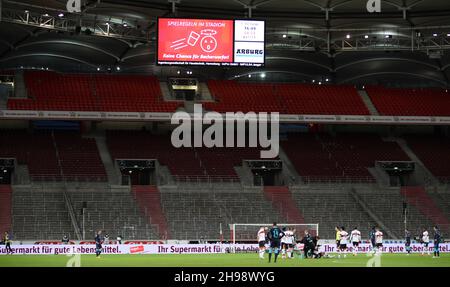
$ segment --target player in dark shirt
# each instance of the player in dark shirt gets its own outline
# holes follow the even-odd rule
[[[405,251],[406,249],[408,256],[411,252],[411,234],[409,230],[405,229]]]
[[[308,230],[305,230],[304,233],[305,234],[302,240],[302,242],[304,245],[303,249],[304,253],[304,257],[305,259],[308,258],[314,254],[314,252],[317,241],[313,236],[311,236]]]
[[[6,232],[4,233],[3,242],[4,242],[7,253],[8,254],[13,254],[13,251],[11,247],[11,238],[8,232]]]
[[[370,230],[369,234],[369,238],[371,243],[371,249],[373,250],[375,247],[375,227],[374,227]]]
[[[69,244],[69,239],[68,235],[64,235],[62,239],[62,243],[65,244]]]
[[[269,264],[271,261],[271,257],[273,252],[275,255],[274,262],[276,263],[280,248],[281,240],[281,239],[284,235],[284,233],[277,225],[277,223],[274,223],[267,236],[270,243],[269,254]]]
[[[103,238],[101,234],[102,234],[102,230],[98,231],[96,237],[95,236],[96,252],[96,258],[100,258],[100,255],[102,251],[102,246]]]
[[[434,254],[433,258],[439,258],[440,256],[439,245],[441,242],[441,233],[438,227],[436,225],[434,228]]]

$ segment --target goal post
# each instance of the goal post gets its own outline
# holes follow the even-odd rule
[[[248,244],[257,243],[257,233],[260,227],[266,227],[269,229],[272,227],[273,223],[260,223],[262,224],[251,223],[241,224],[239,223],[229,224],[230,229],[230,233],[231,241],[234,245],[238,243],[246,243]],[[303,224],[283,223],[277,223],[278,228],[288,228],[295,229],[295,235],[298,240],[303,238],[305,229],[309,231],[311,235],[315,236],[319,236],[319,224],[309,224],[301,223]]]

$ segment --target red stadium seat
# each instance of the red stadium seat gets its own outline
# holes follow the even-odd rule
[[[367,86],[366,90],[371,100],[381,115],[402,116],[450,116],[450,95],[446,90],[432,89],[391,89],[378,86]]]
[[[180,102],[164,102],[162,96],[158,79],[151,76],[136,76],[102,75],[93,76],[72,74],[64,75],[51,72],[37,72],[33,71],[25,73],[25,80],[28,93],[29,99],[10,99],[8,102],[8,109],[15,110],[49,110],[72,111],[139,112],[174,112],[183,104]]]

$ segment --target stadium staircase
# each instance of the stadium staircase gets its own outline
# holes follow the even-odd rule
[[[421,174],[427,184],[435,184],[439,183],[438,179],[432,173],[425,164],[411,148],[406,141],[406,140],[399,138],[394,139],[397,143],[408,156],[411,160],[415,162],[416,166],[416,170],[418,170]]]
[[[288,187],[283,186],[277,187],[270,187],[266,186],[268,187],[264,187],[264,193],[267,199],[272,202],[272,206],[279,212],[281,216],[285,219],[287,223],[304,223],[304,218],[302,214],[296,205],[292,197],[292,195]]]
[[[371,114],[371,115],[375,116],[379,116],[380,115],[378,111],[374,105],[366,91],[363,90],[359,90],[358,92],[362,99],[364,103],[368,109]]]
[[[169,239],[170,237],[167,221],[161,205],[161,197],[159,189],[155,186],[132,186],[132,192],[134,197],[138,204],[139,208],[152,225],[156,225],[158,227],[159,237],[162,239]]]
[[[412,205],[418,209],[419,211],[436,225],[440,226],[450,227],[450,221],[443,212],[436,204],[433,200],[427,193],[424,187],[404,187],[401,189],[401,193],[406,199],[408,204]]]
[[[0,231],[2,235],[6,231],[10,231],[11,229],[11,221],[12,197],[12,191],[11,186],[7,185],[0,185]]]
[[[120,171],[116,170],[112,157],[110,153],[106,142],[106,138],[103,136],[96,136],[95,139],[99,154],[99,155],[104,166],[108,178],[108,182],[111,184],[117,184],[119,183],[120,175]]]

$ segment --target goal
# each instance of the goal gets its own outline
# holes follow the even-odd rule
[[[242,224],[237,223],[233,224],[230,224],[231,240],[233,244],[242,243],[252,244],[253,243],[257,243],[257,233],[260,227],[267,227],[269,230],[272,226],[272,223],[256,224]],[[315,236],[319,236],[319,224],[298,224],[276,223],[280,228],[284,227],[294,229],[296,230],[295,235],[298,240],[303,238],[305,229],[309,231],[311,235]]]

